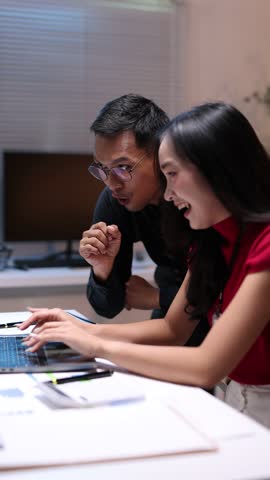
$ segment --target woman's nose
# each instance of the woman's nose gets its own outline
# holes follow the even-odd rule
[[[173,200],[172,193],[168,187],[169,186],[167,186],[164,193],[164,199],[167,201],[171,201]]]

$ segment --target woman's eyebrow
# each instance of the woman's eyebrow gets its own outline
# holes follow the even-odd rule
[[[162,162],[160,165],[161,170],[163,170],[167,168],[167,167],[171,167],[172,166],[172,162],[169,160]]]

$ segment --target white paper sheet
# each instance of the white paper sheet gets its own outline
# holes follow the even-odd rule
[[[1,430],[1,423],[4,416],[25,415],[25,414],[42,413],[48,409],[45,404],[39,401],[36,392],[35,382],[26,374],[1,374],[0,391],[0,432]]]
[[[142,378],[139,379],[140,387],[145,389],[146,394],[159,398],[163,401],[168,403],[179,411],[179,413],[189,419],[192,424],[200,430],[216,440],[234,438],[253,435],[257,428],[257,424],[244,414],[241,414],[235,410],[201,389],[193,387],[180,386]],[[132,377],[128,376],[127,381],[132,381]]]
[[[207,451],[215,449],[215,445],[198,432],[166,406],[158,402],[146,401],[136,404],[132,404],[119,407],[106,407],[88,410],[67,410],[40,416],[16,417],[1,420],[1,431],[5,448],[0,450],[0,469],[17,468],[25,466],[32,466],[69,464],[110,461],[118,459],[139,458],[155,456],[177,454],[186,452]]]
[[[68,383],[52,385],[53,389],[48,388],[47,381],[52,381],[52,375],[44,374],[36,374],[31,376],[37,381],[37,386],[45,397],[55,407],[61,408],[72,407],[82,408],[91,407],[98,407],[106,405],[113,405],[131,402],[141,401],[145,399],[145,395],[143,389],[136,385],[127,385],[125,379],[115,375],[102,378],[97,378],[89,380],[82,380]],[[71,373],[60,374],[54,373],[53,378],[57,379],[70,377],[77,378],[81,377],[81,373]],[[60,393],[64,393],[64,396]]]
[[[82,374],[82,372],[69,372],[67,373],[43,374],[4,374],[1,376],[0,389],[0,432],[1,430],[1,421],[4,415],[8,416],[28,414],[36,414],[58,410],[62,408],[66,408],[68,404],[60,401],[52,395],[47,395],[45,391],[40,390],[39,385],[49,381],[53,378],[63,378]],[[56,386],[73,399],[78,402],[77,407],[89,408],[121,404],[132,402],[137,402],[145,400],[145,395],[143,389],[135,385],[126,385],[125,378],[114,376],[108,377],[79,381]],[[83,397],[83,401],[79,402],[81,397]]]
[[[28,318],[31,314],[29,311],[19,311],[15,312],[1,312],[0,315],[0,324],[13,322],[15,321],[19,323],[20,322],[22,322]]]
[[[30,317],[31,313],[27,311],[22,311],[20,312],[8,312],[0,313],[0,325],[12,323],[16,322],[20,323],[24,321]],[[0,335],[14,335],[27,334],[31,332],[34,327],[35,326],[31,326],[26,329],[22,331],[19,328],[15,327],[4,328],[0,328]],[[65,310],[69,313],[79,318],[87,320],[87,317],[86,317],[76,310],[70,309],[71,310]]]
[[[30,317],[31,313],[27,311],[23,311],[21,312],[8,312],[0,313],[0,325],[16,322],[20,323],[24,321],[28,318]],[[16,327],[6,328],[0,328],[0,335],[17,335],[30,333],[32,330],[33,326],[32,326],[27,329],[23,331]]]
[[[206,432],[213,438],[220,439],[228,439],[244,436],[248,436],[253,435],[256,430],[256,424],[247,416],[238,412],[233,408],[227,405],[223,402],[211,396],[207,400],[207,410],[205,410],[205,415],[202,415],[202,411],[199,411],[197,407],[198,403],[195,405],[191,395],[188,403],[180,401],[176,402],[172,400],[177,409],[184,415],[188,412],[190,420],[193,421],[196,426]],[[208,394],[202,390],[200,393],[202,397]],[[224,408],[226,411],[226,415],[224,410]]]

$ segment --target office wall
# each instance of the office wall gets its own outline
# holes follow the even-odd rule
[[[263,141],[270,145],[270,117],[263,105],[253,101],[247,103],[242,99],[256,91],[264,93],[267,85],[270,85],[270,58],[269,54],[270,36],[270,0],[185,0],[183,8],[185,17],[184,25],[185,31],[182,35],[185,43],[184,48],[185,54],[182,64],[182,78],[184,87],[183,102],[185,107],[209,100],[221,99],[233,103],[245,113],[256,127]]]

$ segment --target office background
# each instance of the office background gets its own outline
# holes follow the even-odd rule
[[[193,105],[204,101],[221,100],[232,102],[246,114],[257,130],[263,142],[269,147],[270,141],[268,87],[270,83],[269,40],[270,0],[48,0],[44,3],[36,0],[0,0],[0,151],[6,150],[80,153],[93,152],[93,138],[89,133],[89,127],[101,106],[110,99],[128,92],[134,92],[150,97],[172,116]],[[18,243],[11,244],[16,255],[26,255],[52,252],[61,248],[61,242]]]

